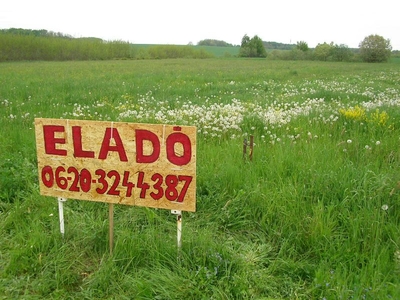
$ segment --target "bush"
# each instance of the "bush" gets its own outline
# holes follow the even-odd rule
[[[257,35],[250,39],[246,34],[242,39],[241,47],[240,49],[239,56],[244,57],[266,57],[267,55],[266,50],[262,41]]]
[[[329,44],[325,43],[321,44],[318,44],[315,49],[314,52],[314,54],[317,60],[327,61],[331,56],[334,48],[333,43]]]
[[[307,52],[309,49],[308,44],[304,41],[299,41],[298,43],[297,41],[296,48],[296,49],[300,50],[304,52]]]
[[[17,34],[12,31],[0,31],[0,61],[42,60],[47,61],[80,60],[101,60],[112,59],[131,58],[132,56],[130,43],[121,41],[104,41],[100,39],[92,38],[69,38],[54,36],[33,35],[21,34]]]
[[[348,47],[347,45],[341,44],[339,45],[335,44],[332,50],[332,60],[337,61],[351,61],[353,57],[353,53],[352,52]]]
[[[202,40],[197,43],[198,46],[210,46],[227,47],[232,47],[233,45],[221,40],[209,39],[204,39],[206,40]]]
[[[327,61],[349,61],[352,59],[353,55],[352,51],[345,45],[343,44],[337,45],[332,42],[329,44],[325,43],[321,44],[318,44],[314,50],[314,56],[316,60]]]
[[[390,57],[392,48],[389,39],[386,39],[381,36],[377,35],[370,35],[363,40],[359,45],[360,49],[360,55],[363,61],[368,62],[387,62]]]

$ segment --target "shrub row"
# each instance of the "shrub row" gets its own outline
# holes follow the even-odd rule
[[[55,60],[59,61],[66,60],[102,60],[120,58],[130,58],[132,54],[131,46],[127,42],[117,41],[106,42],[100,39],[94,38],[84,38],[80,39],[51,37],[45,36],[21,35],[11,34],[0,32],[0,61],[42,60],[48,61]]]
[[[0,31],[0,61],[22,61],[29,60],[53,61],[76,60],[98,60],[121,59],[154,59],[177,58],[208,58],[214,55],[202,49],[197,49],[191,46],[163,45],[159,45],[144,47],[137,47],[133,46],[127,42],[119,41],[106,41],[96,38],[74,38],[66,36],[25,34],[19,34]]]

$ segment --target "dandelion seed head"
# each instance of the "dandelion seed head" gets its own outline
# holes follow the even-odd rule
[[[400,262],[400,250],[396,250],[394,254],[394,257],[397,262]]]

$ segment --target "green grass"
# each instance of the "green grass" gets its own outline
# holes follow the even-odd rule
[[[232,46],[231,47],[209,46],[196,46],[198,45],[192,47],[197,50],[200,49],[205,51],[215,56],[220,58],[223,57],[229,58],[230,57],[237,57],[239,53],[240,47],[236,47]],[[153,47],[157,45],[147,44],[133,44],[132,46],[135,50],[140,52],[142,49],[142,51],[148,49],[149,47]],[[182,47],[186,47],[184,46],[182,45]],[[179,47],[181,46],[177,46],[175,47]]]
[[[215,57],[237,57],[239,53],[240,47],[238,46],[236,47],[232,46],[228,47],[210,46],[194,46],[197,48],[202,49],[215,55]]]
[[[382,64],[271,61],[265,60],[229,59],[79,62],[24,62],[0,64],[0,282],[0,299],[333,299],[399,299],[400,257],[400,156],[399,152],[400,122],[400,73],[397,62]],[[39,195],[33,122],[34,117],[84,119],[197,125],[198,129],[197,162],[197,212],[183,214],[183,245],[179,252],[176,246],[176,220],[169,211],[138,207],[115,206],[115,244],[112,257],[108,247],[108,204],[71,200],[65,203],[65,238],[59,232],[57,200]],[[243,139],[255,136],[254,159],[242,158]],[[363,108],[366,117],[356,119],[355,106]]]

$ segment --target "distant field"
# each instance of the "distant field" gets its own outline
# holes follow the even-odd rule
[[[197,48],[203,49],[208,52],[212,53],[217,57],[231,57],[238,56],[240,49],[240,47],[239,46],[233,47],[227,47],[207,46],[194,46]]]
[[[216,57],[233,57],[238,55],[240,48],[241,47],[228,47],[208,46],[192,46],[196,49],[202,49],[212,54]],[[132,47],[140,49],[145,49],[149,47],[157,46],[158,45],[146,44],[133,44]]]
[[[274,61],[266,59],[216,58],[212,59],[174,59],[0,63],[0,299],[400,299],[400,73],[398,61],[384,64],[318,62],[314,61]],[[107,204],[69,199],[65,204],[65,237],[60,235],[57,199],[40,195],[33,123],[35,118],[51,118],[163,124],[192,125],[197,127],[196,212],[183,212],[182,247],[178,252],[176,218],[169,210],[114,205],[114,249],[110,256],[108,209]],[[252,135],[255,146],[250,160],[248,143]],[[224,50],[238,50],[218,47],[219,56],[225,56]],[[66,175],[61,170],[60,187]],[[147,192],[156,192],[155,184]]]

